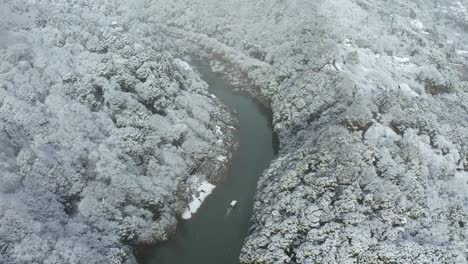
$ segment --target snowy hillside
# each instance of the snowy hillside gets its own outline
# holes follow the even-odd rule
[[[0,2],[0,263],[136,263],[130,246],[166,240],[175,227],[177,216],[181,216],[200,184],[207,181],[215,182],[217,173],[223,169],[225,161],[216,159],[227,155],[227,148],[232,142],[232,132],[225,127],[233,122],[230,116],[208,92],[207,87],[186,63],[172,56],[170,48],[156,28],[128,12],[129,7],[116,0],[86,1],[15,1]],[[195,170],[206,159],[211,174],[200,175]]]
[[[162,1],[153,1],[155,9],[148,11],[158,13],[152,19],[166,23],[168,32],[187,50],[203,49],[217,68],[223,68],[260,88],[251,93],[270,102],[274,116],[274,127],[281,143],[280,156],[260,180],[252,227],[241,256],[241,263],[466,263],[468,207],[468,115],[467,78],[468,22],[466,1],[367,1],[363,0],[279,1],[221,1],[198,0],[166,4]]]
[[[178,218],[190,218],[216,184],[216,176],[224,169],[233,139],[233,119],[182,56],[186,54],[199,54],[210,60],[214,70],[223,72],[233,82],[248,83],[250,93],[272,109],[274,130],[280,141],[279,155],[259,181],[251,228],[240,257],[240,263],[468,263],[468,1],[430,0],[403,1],[337,0],[236,0],[144,0],[132,1],[110,0],[2,0],[0,4],[0,263],[136,263],[132,250],[138,245],[166,241],[175,229]],[[202,174],[196,170],[208,163]]]

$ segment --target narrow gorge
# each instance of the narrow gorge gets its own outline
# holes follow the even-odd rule
[[[176,232],[175,236],[169,241],[143,250],[140,263],[149,264],[181,264],[190,263],[235,264],[239,263],[239,254],[245,238],[247,236],[252,213],[254,196],[258,179],[269,165],[275,154],[275,143],[272,131],[271,112],[248,95],[238,92],[239,87],[229,84],[221,73],[214,73],[207,62],[194,61],[194,68],[200,72],[203,80],[207,82],[213,95],[217,96],[228,108],[238,120],[239,128],[235,134],[239,145],[238,149],[233,152],[226,175],[221,176],[222,180],[197,213],[190,219],[181,223]],[[230,209],[230,204],[233,200],[237,201],[236,206]]]
[[[468,0],[376,0],[235,0],[131,0],[0,0],[0,263],[13,264],[71,264],[202,263],[241,264],[430,263],[468,263]],[[238,203],[227,212],[232,201]]]

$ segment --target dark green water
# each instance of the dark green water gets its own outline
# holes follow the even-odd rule
[[[269,165],[275,154],[274,142],[271,125],[271,115],[268,111],[247,95],[242,95],[234,92],[232,85],[222,79],[221,75],[210,71],[208,65],[196,62],[196,69],[201,73],[202,77],[210,86],[211,92],[224,102],[235,114],[239,121],[240,127],[238,134],[240,145],[239,149],[234,153],[227,176],[223,182],[219,184],[214,191],[205,201],[197,213],[189,220],[178,225],[177,232],[172,240],[144,251],[139,257],[142,264],[238,264],[240,251],[245,237],[247,236],[252,210],[257,181],[261,174]],[[231,200],[239,200],[237,205],[227,217],[226,210]]]

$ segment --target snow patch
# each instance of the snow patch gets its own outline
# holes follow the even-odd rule
[[[187,220],[191,218],[192,214],[196,213],[201,206],[204,201],[212,192],[216,186],[206,181],[203,181],[197,189],[197,195],[192,195],[192,200],[188,205],[188,206],[182,215],[182,218]]]
[[[352,41],[350,39],[346,38],[344,41],[344,45],[347,47],[352,47]]]
[[[460,194],[460,195],[464,195],[465,194],[467,189],[468,189],[468,172],[460,171],[462,172],[457,172],[454,176],[454,177],[450,182],[449,184],[452,188],[452,190]]]
[[[417,20],[412,20],[410,23],[415,27],[419,29],[423,29],[424,27],[424,25],[421,21]]]
[[[343,65],[341,63],[337,62],[335,64],[336,70],[341,71],[343,71]]]
[[[366,141],[369,142],[378,144],[382,145],[393,144],[394,141],[398,141],[402,138],[394,132],[390,127],[383,125],[379,123],[376,123],[369,128],[364,136]]]
[[[399,86],[401,90],[404,94],[409,96],[412,97],[417,97],[420,95],[417,93],[409,87],[409,85],[405,83],[401,83]]]
[[[188,63],[180,59],[175,59],[174,62],[176,65],[187,71],[191,71],[192,69]]]
[[[191,210],[186,209],[182,215],[182,218],[186,220],[190,219],[192,214],[190,211]]]
[[[218,135],[222,136],[223,134],[223,133],[220,126],[216,125],[216,135]],[[223,143],[223,139],[221,138],[220,138],[216,141],[219,143]]]
[[[219,161],[223,162],[227,160],[227,157],[225,156],[219,155],[221,156],[217,156],[216,159]]]
[[[223,133],[220,126],[216,125],[216,134],[223,135]]]
[[[393,59],[398,62],[401,63],[407,63],[411,60],[409,58],[405,57],[401,57],[393,56]]]

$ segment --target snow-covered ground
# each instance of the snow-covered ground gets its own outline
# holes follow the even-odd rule
[[[196,213],[201,206],[204,201],[212,192],[216,186],[206,181],[204,181],[197,187],[196,192],[196,194],[192,195],[192,201],[190,202],[182,215],[183,220],[184,219],[189,219],[193,216],[192,215]]]

